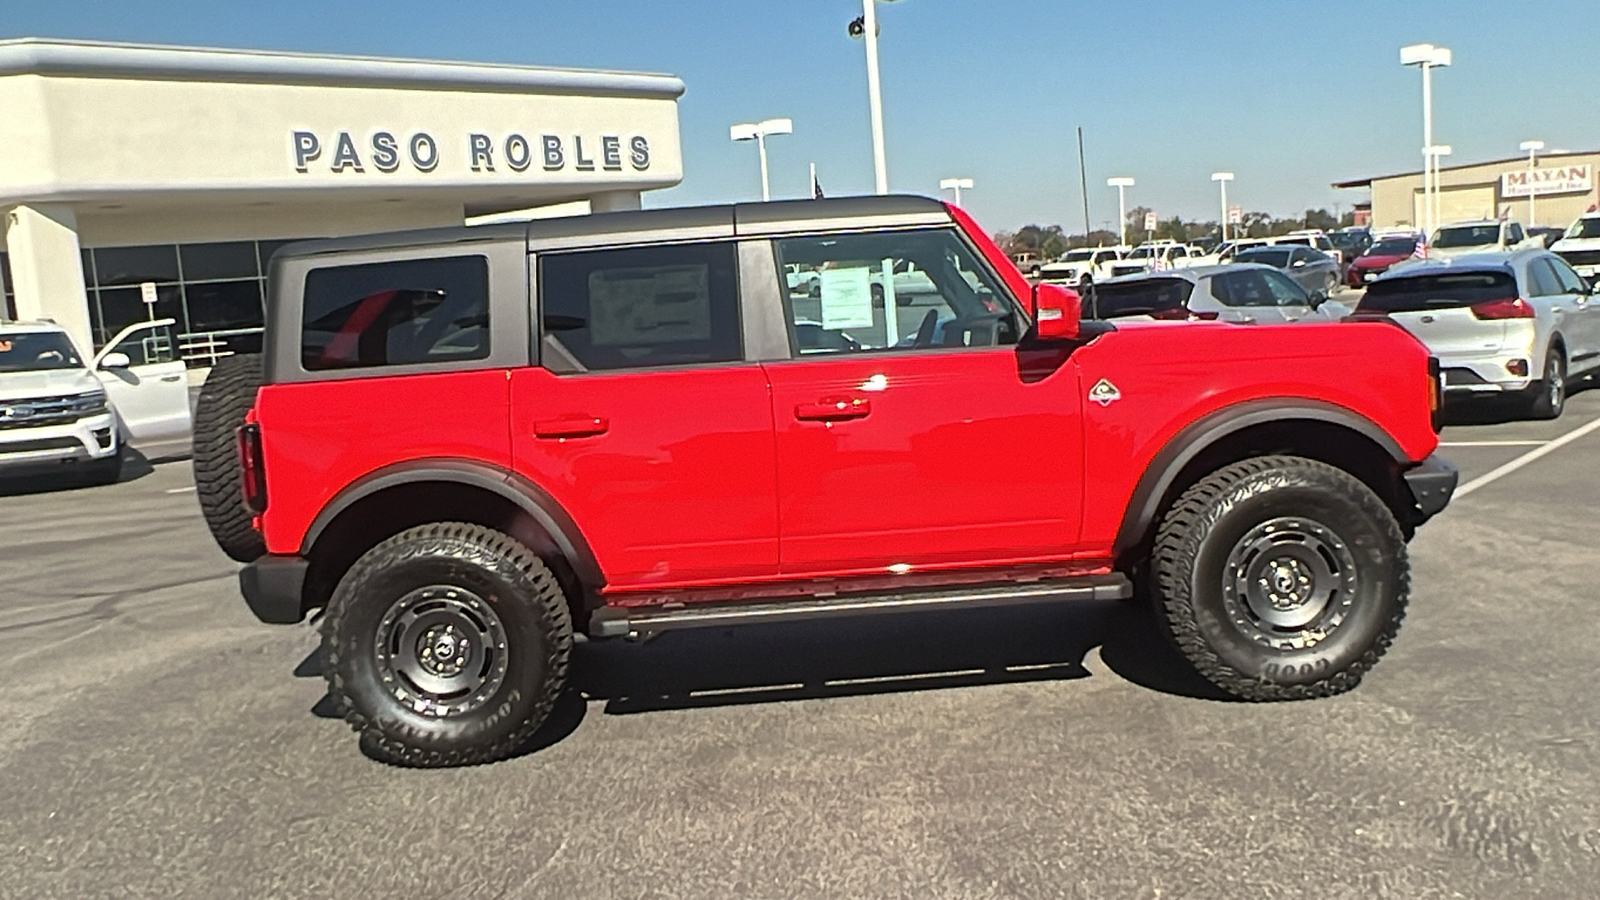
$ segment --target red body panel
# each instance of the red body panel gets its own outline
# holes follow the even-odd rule
[[[771,410],[766,379],[759,364],[700,369],[558,376],[538,367],[512,373],[512,449],[516,471],[542,487],[567,510],[583,532],[612,589],[660,588],[711,581],[770,577],[778,573],[777,499]],[[592,433],[566,437],[558,433],[568,426]],[[603,432],[586,424],[602,419]]]
[[[257,395],[256,416],[261,423],[265,466],[270,485],[268,510],[262,519],[269,553],[296,553],[315,518],[340,491],[363,476],[393,464],[435,458],[472,460],[503,468],[511,464],[508,399],[510,378],[504,369],[449,374],[367,378],[264,386]]]
[[[883,571],[888,567],[1010,562],[1065,557],[1076,543],[1082,490],[1080,396],[1071,367],[1030,384],[1022,378],[1014,347],[980,350],[815,358],[768,364],[777,434],[782,570],[790,576]],[[816,410],[840,407],[838,421],[818,420]]]
[[[1109,553],[1138,480],[1162,448],[1187,425],[1228,406],[1262,398],[1302,398],[1332,403],[1367,419],[1388,433],[1411,460],[1421,462],[1439,443],[1430,423],[1428,353],[1424,346],[1397,328],[1377,323],[1240,327],[1221,323],[1129,323],[1079,349],[1073,357],[1086,387],[1107,379],[1122,398],[1108,405],[1090,404],[1084,413],[1086,470],[1092,474],[1086,485],[1081,550]]]

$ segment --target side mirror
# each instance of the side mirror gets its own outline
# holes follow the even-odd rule
[[[1327,294],[1319,290],[1310,293],[1308,298],[1309,302],[1309,307],[1314,310],[1318,308],[1322,305],[1329,299]]]
[[[1292,267],[1297,268],[1303,268],[1306,264],[1305,260],[1301,260],[1297,260],[1292,263]]]
[[[104,355],[99,362],[99,367],[103,369],[125,369],[131,367],[131,360],[127,354],[120,352],[112,352]]]
[[[1038,340],[1048,342],[1070,341],[1078,338],[1081,314],[1081,298],[1076,292],[1051,284],[1039,284],[1033,288],[1035,335]]]

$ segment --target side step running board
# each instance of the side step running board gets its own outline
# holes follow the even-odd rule
[[[825,599],[766,600],[669,607],[605,607],[592,615],[589,631],[594,637],[619,637],[642,636],[670,630],[777,622],[894,612],[1007,607],[1075,600],[1120,600],[1132,597],[1132,585],[1124,574],[1114,573],[1059,581],[977,586],[887,594],[833,596]]]

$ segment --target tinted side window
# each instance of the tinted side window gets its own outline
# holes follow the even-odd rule
[[[1554,271],[1563,293],[1572,294],[1578,294],[1585,293],[1587,289],[1583,280],[1565,261],[1556,258],[1546,260]]]
[[[1555,296],[1564,293],[1549,263],[1543,259],[1537,259],[1530,263],[1527,270],[1530,282],[1530,296],[1537,297]]]
[[[302,364],[309,371],[404,365],[484,359],[489,355],[489,300],[487,259],[479,256],[400,261],[314,269],[307,275],[303,309]]]
[[[1193,289],[1192,283],[1182,278],[1151,278],[1119,283],[1111,283],[1097,286],[1085,300],[1084,313],[1086,318],[1108,319],[1136,315],[1153,315],[1185,310]]]
[[[576,371],[715,364],[742,360],[736,250],[733,242],[620,249],[541,255],[539,262],[539,299],[549,366],[560,371]]]
[[[1212,278],[1211,292],[1217,300],[1230,307],[1269,307],[1280,305],[1274,292],[1260,270],[1246,270],[1218,274]]]

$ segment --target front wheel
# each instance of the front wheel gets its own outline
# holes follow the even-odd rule
[[[1162,520],[1156,539],[1153,564],[1159,612],[1174,643],[1199,674],[1229,694],[1252,702],[1329,696],[1353,688],[1391,645],[1405,612],[1410,576],[1404,537],[1390,510],[1364,482],[1333,466],[1303,458],[1282,456],[1247,460],[1219,470],[1187,490]]]
[[[394,764],[419,767],[446,767],[495,761],[515,753],[545,721],[565,685],[573,635],[568,608],[557,579],[542,560],[510,536],[479,526],[459,523],[421,525],[390,538],[364,554],[344,576],[327,605],[322,645],[330,692],[369,755]]]

